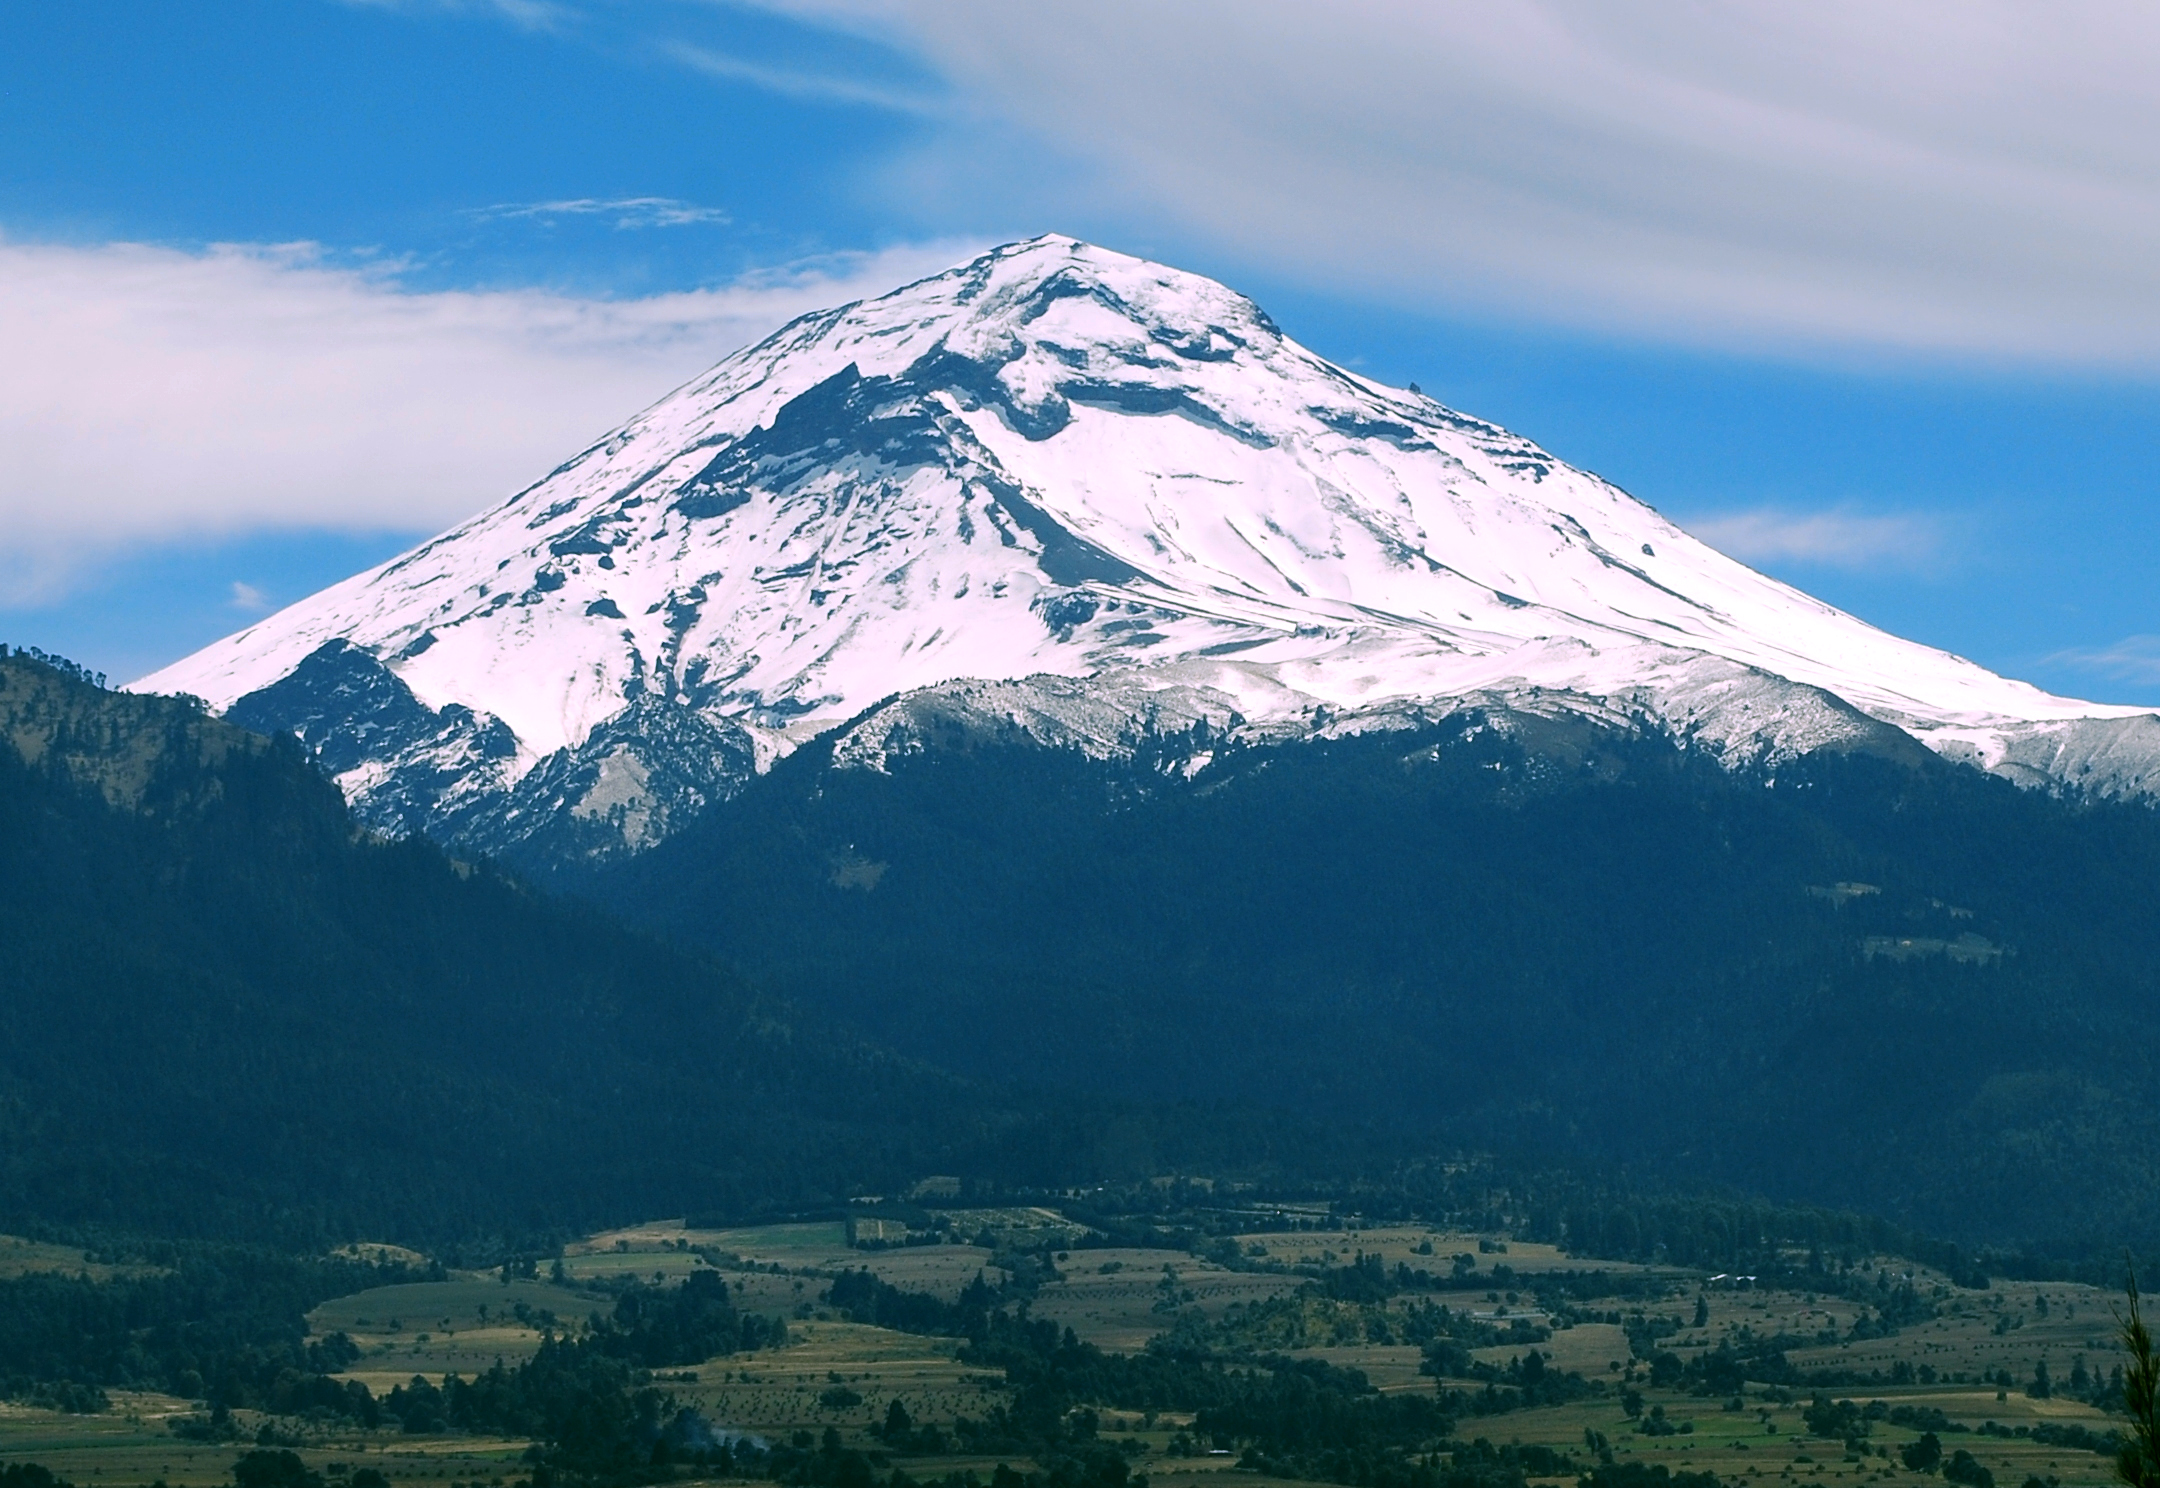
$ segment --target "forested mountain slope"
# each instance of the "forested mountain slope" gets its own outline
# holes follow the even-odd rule
[[[419,839],[387,840],[363,829],[295,741],[246,733],[182,700],[109,692],[64,662],[0,650],[0,1230],[89,1224],[129,1233],[230,1236],[307,1245],[334,1238],[525,1241],[662,1214],[740,1215],[818,1209],[941,1173],[993,1190],[1194,1171],[1354,1180],[1431,1144],[1245,1103],[1196,1109],[1164,1091],[1122,1100],[1096,1090],[1033,1092],[1027,1064],[962,1080],[883,1050],[831,1015],[758,993],[706,951],[682,950]]]
[[[849,1185],[918,1175],[1003,1121],[954,1083],[850,1040],[804,1032],[701,955],[678,952],[417,841],[387,842],[357,831],[338,793],[289,741],[252,736],[171,699],[119,695],[20,654],[0,658],[0,1228],[27,1218],[175,1232],[443,1235],[468,1227],[516,1229],[660,1212],[826,1201]]]
[[[1492,706],[1375,733],[1249,747],[1195,735],[1115,759],[914,713],[911,733],[872,719],[785,759],[720,813],[647,855],[557,881],[704,951],[680,950],[426,844],[367,835],[295,743],[244,733],[181,701],[109,693],[37,659],[0,656],[0,1224],[95,1221],[135,1230],[323,1236],[536,1232],[639,1215],[816,1207],[936,1173],[1045,1185],[1193,1170],[1353,1182],[1408,1158],[1476,1148],[1516,1165],[1625,1173],[1652,1190],[1716,1183],[1881,1213],[1964,1240],[2072,1243],[2160,1236],[2160,1057],[2147,1037],[2160,991],[2160,820],[2145,806],[2064,802],[1908,748],[1818,753],[1768,771],[1735,771],[1658,733]]]
[[[2160,817],[2142,804],[2076,803],[2029,791],[1914,748],[1820,753],[1737,772],[1660,734],[1490,706],[1383,732],[1252,748],[1176,738],[1157,756],[1101,759],[951,710],[895,734],[876,719],[786,759],[719,812],[651,853],[582,878],[585,891],[650,925],[716,946],[771,986],[966,1074],[1013,1068],[1071,1088],[1256,1099],[1318,1119],[1446,1130],[1491,1149],[1870,1210],[1964,1239],[2057,1241],[2160,1229]]]

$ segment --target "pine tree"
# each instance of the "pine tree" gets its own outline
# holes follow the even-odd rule
[[[2156,1357],[2152,1335],[2142,1319],[2139,1293],[2133,1268],[2127,1281],[2128,1313],[2121,1326],[2121,1336],[2129,1360],[2123,1372],[2123,1394],[2131,1435],[2118,1454],[2115,1471],[2119,1480],[2130,1488],[2160,1488],[2160,1357]]]

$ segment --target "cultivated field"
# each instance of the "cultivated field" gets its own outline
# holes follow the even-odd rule
[[[1854,1336],[1865,1304],[1828,1291],[1760,1290],[1687,1272],[1575,1260],[1547,1247],[1411,1226],[1245,1233],[1233,1266],[1174,1250],[1078,1247],[1041,1253],[1055,1269],[1028,1301],[1030,1312],[1110,1351],[1133,1351],[1172,1327],[1230,1338],[1250,1310],[1313,1284],[1293,1267],[1339,1268],[1361,1254],[1441,1275],[1462,1255],[1495,1284],[1363,1303],[1300,1303],[1331,1327],[1350,1317],[1369,1333],[1431,1300],[1494,1322],[1553,1328],[1545,1342],[1481,1347],[1472,1357],[1503,1368],[1534,1346],[1554,1369],[1582,1374],[1602,1392],[1566,1405],[1461,1419],[1457,1439],[1552,1446],[1586,1469],[1601,1442],[1616,1457],[1713,1472],[1730,1481],[1922,1483],[1898,1456],[1921,1432],[1877,1418],[1862,1438],[1809,1436],[1806,1393],[1752,1386],[1722,1398],[1651,1386],[1620,1322],[1580,1318],[1615,1313],[1657,1324],[1660,1348],[1686,1359],[1729,1343],[1782,1334],[1795,1368],[1879,1372],[1884,1383],[1837,1388],[1833,1396],[1936,1413],[1945,1452],[1965,1448],[2001,1488],[2107,1483],[2107,1458],[2018,1436],[2017,1428],[2069,1424],[2105,1432],[2111,1419],[2088,1403],[2028,1390],[2043,1363],[2057,1386],[2106,1374],[2116,1363],[2114,1297],[2082,1285],[2002,1282],[1974,1291],[1889,1256],[1860,1262],[1861,1294],[1909,1281],[1935,1312],[1884,1337]],[[742,1307],[788,1322],[786,1345],[661,1373],[661,1386],[717,1424],[774,1441],[836,1428],[847,1443],[876,1449],[870,1429],[898,1399],[919,1424],[983,1418],[1010,1396],[1002,1374],[962,1363],[958,1341],[859,1325],[833,1313],[824,1296],[840,1271],[865,1268],[896,1287],[951,1298],[976,1277],[1005,1282],[997,1249],[956,1243],[855,1250],[839,1223],[700,1230],[662,1222],[591,1236],[527,1279],[476,1271],[339,1298],[310,1316],[315,1334],[347,1333],[362,1351],[347,1373],[380,1395],[416,1376],[470,1375],[529,1357],[545,1331],[574,1332],[613,1304],[606,1282],[676,1283],[696,1270],[719,1271]],[[195,1401],[117,1393],[110,1411],[88,1417],[0,1405],[0,1458],[38,1461],[80,1484],[227,1484],[233,1459],[265,1428],[333,1482],[366,1465],[401,1483],[494,1486],[523,1476],[525,1443],[359,1430],[237,1414],[238,1444],[181,1440],[171,1423],[199,1414]],[[1206,1442],[1172,1455],[1191,1418],[1105,1411],[1101,1432],[1145,1444],[1136,1466],[1156,1488],[1265,1483]],[[1364,1372],[1382,1392],[1483,1389],[1479,1380],[1434,1381],[1415,1345],[1351,1336],[1291,1350]],[[0,1238],[0,1276],[44,1269],[97,1273],[83,1255]],[[1541,1307],[1536,1288],[1561,1273],[1600,1274],[1628,1296],[1572,1298],[1574,1320]],[[952,1231],[992,1239],[1039,1222],[1040,1210],[970,1215]],[[905,1461],[917,1478],[969,1467],[987,1475],[996,1461],[959,1456]],[[1641,1392],[1641,1420],[1661,1415],[1669,1434],[1644,1434],[1623,1407],[1626,1393]]]

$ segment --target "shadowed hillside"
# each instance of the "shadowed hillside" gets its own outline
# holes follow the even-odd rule
[[[845,1186],[934,1168],[954,1137],[974,1141],[973,1101],[951,1082],[842,1038],[807,1037],[702,956],[674,951],[416,841],[389,843],[357,832],[338,794],[290,744],[242,732],[173,699],[113,694],[19,654],[1,660],[0,837],[0,1216],[103,1221],[134,1230],[366,1229],[425,1236],[469,1226],[549,1226],[597,1216],[826,1201]]]
[[[607,904],[669,933],[702,939],[772,986],[967,1075],[1012,1067],[1069,1087],[1256,1098],[1316,1119],[1447,1130],[1491,1148],[1888,1213],[1935,1232],[2000,1242],[2160,1231],[2160,1061],[2149,1034],[2160,1003],[2160,816],[2141,805],[2075,804],[1914,752],[1902,760],[1826,751],[1767,770],[1731,771],[1664,738],[1555,719],[1472,711],[1419,730],[1218,751],[1197,775],[1179,766],[1196,746],[1182,738],[1126,763],[988,737],[953,736],[855,768],[812,745],[673,843],[586,879]]]

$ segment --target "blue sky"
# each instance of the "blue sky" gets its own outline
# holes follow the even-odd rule
[[[0,60],[0,341],[16,348],[0,375],[1,634],[130,678],[484,507],[720,354],[797,311],[892,285],[991,242],[1059,230],[1224,278],[1324,355],[1502,422],[1622,485],[1743,557],[1883,626],[2067,693],[2160,704],[2160,190],[2144,71],[2160,48],[2135,10],[2092,6],[2068,36],[2022,32],[2015,7],[1879,7],[1726,5],[1676,31],[1670,5],[1345,5],[1317,32],[1304,8],[1262,2],[1052,11],[979,2],[504,0],[491,4],[206,0],[180,8],[81,0],[16,15]]]

